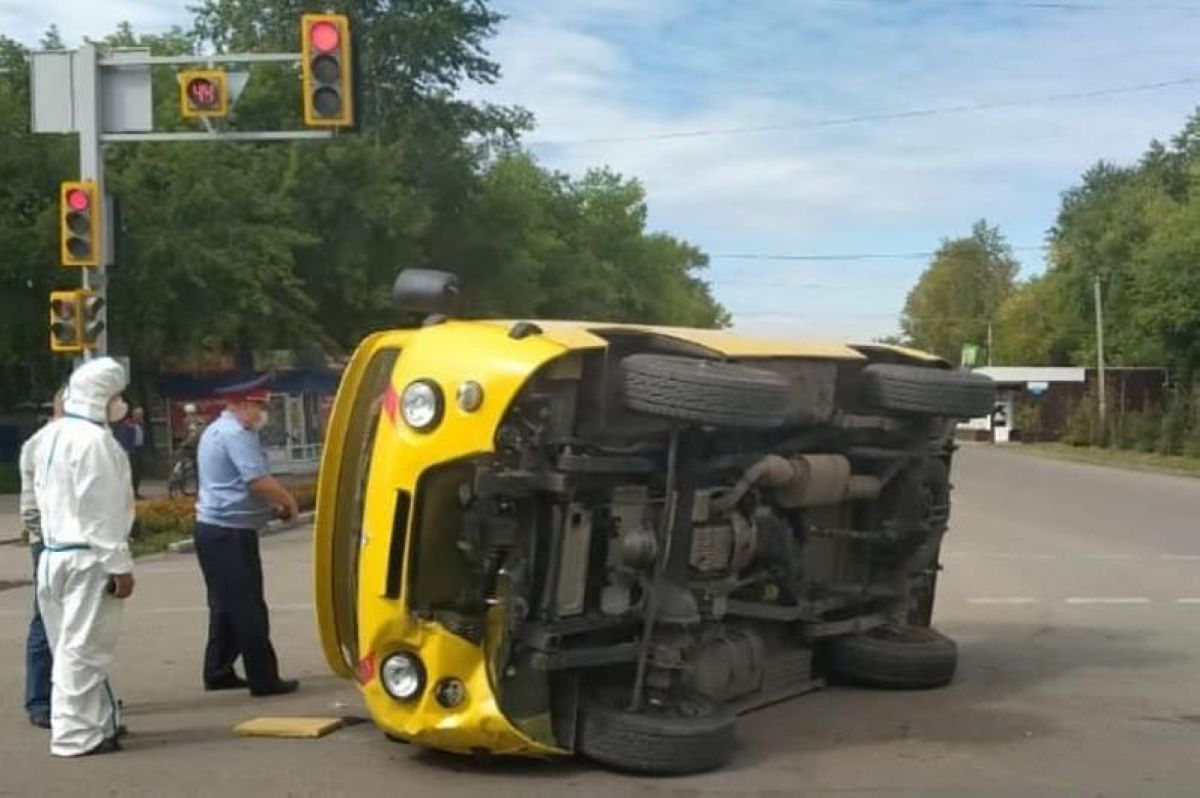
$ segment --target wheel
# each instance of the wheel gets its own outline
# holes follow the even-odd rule
[[[735,717],[729,709],[699,697],[687,699],[678,706],[665,709],[649,706],[641,713],[628,712],[615,693],[604,697],[594,697],[586,701],[581,709],[577,751],[583,756],[619,770],[654,775],[684,775],[712,770],[727,763],[733,753]]]
[[[194,467],[186,468],[183,474],[180,488],[183,495],[189,497],[195,497],[198,493],[198,473]]]
[[[630,409],[648,414],[713,426],[753,429],[769,429],[783,425],[787,418],[790,387],[786,379],[772,371],[731,363],[678,356],[650,354],[637,354],[626,357],[620,364],[624,402]]]
[[[931,628],[916,626],[883,626],[863,634],[834,638],[829,645],[828,667],[831,676],[862,685],[891,689],[929,689],[944,686],[952,680],[958,660],[957,647],[953,641]]]
[[[865,367],[862,375],[861,398],[867,404],[876,408],[904,413],[959,418],[975,418],[991,414],[995,401],[995,386],[990,378],[970,372],[891,364],[876,364]]]

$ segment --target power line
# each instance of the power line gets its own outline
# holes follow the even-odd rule
[[[690,130],[641,135],[566,139],[533,139],[529,143],[535,146],[591,145],[598,144],[662,141],[695,138],[745,135],[793,130],[815,129],[878,122],[885,122],[1022,107],[1050,103],[1075,101],[1154,91],[1200,83],[1200,77],[1186,77],[1176,79],[1085,91],[1051,94],[1028,98],[931,107],[830,118],[806,122],[796,122],[768,125]]]
[[[930,258],[938,255],[937,250],[905,253],[850,253],[828,254],[776,254],[754,253],[734,253],[710,255],[710,260],[780,261],[821,262],[849,262],[903,260],[914,260]],[[1009,247],[1012,252],[1025,252],[1044,251],[1049,248],[1045,244],[1034,246]]]

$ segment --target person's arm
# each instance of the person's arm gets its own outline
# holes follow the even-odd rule
[[[228,438],[227,451],[233,463],[253,495],[275,509],[281,518],[290,518],[298,512],[297,504],[294,498],[280,482],[270,474],[268,459],[257,435],[249,430],[243,430]]]
[[[279,509],[279,516],[285,520],[295,516],[298,512],[297,502],[290,492],[273,475],[266,475],[251,481],[248,485],[251,492],[260,499]]]
[[[41,539],[40,512],[36,499],[34,478],[35,462],[35,438],[31,438],[25,442],[20,451],[19,460],[20,486],[19,510],[22,528],[29,541],[33,542]]]
[[[105,571],[112,576],[117,584],[116,596],[120,598],[127,596],[133,589],[133,562],[128,541],[134,519],[134,505],[128,459],[115,440],[98,438],[83,448],[73,465],[82,535],[98,558]]]

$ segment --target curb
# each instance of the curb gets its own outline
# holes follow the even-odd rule
[[[284,532],[300,526],[306,525],[312,522],[314,515],[314,511],[305,511],[297,514],[294,518],[287,521],[271,521],[258,533],[260,537],[266,537]],[[174,553],[190,553],[194,551],[194,540],[189,538],[172,543],[167,546],[168,550]]]

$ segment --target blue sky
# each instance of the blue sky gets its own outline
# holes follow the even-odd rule
[[[933,250],[943,237],[964,234],[978,217],[998,224],[1015,247],[1037,246],[1053,223],[1060,193],[1097,159],[1130,161],[1153,139],[1172,136],[1200,101],[1200,83],[1093,98],[1005,106],[991,110],[832,126],[813,123],[846,117],[1010,101],[1199,78],[1200,0],[1063,0],[1059,3],[990,0],[502,0],[495,5],[509,16],[491,50],[505,72],[499,85],[471,89],[471,96],[525,105],[539,120],[527,142],[547,164],[574,174],[601,163],[642,179],[648,189],[651,225],[688,239],[713,255],[712,280],[717,297],[733,311],[737,326],[754,332],[861,338],[891,333],[908,290],[926,263],[919,259],[856,261],[743,261],[719,257],[731,253],[906,253]],[[42,0],[38,4],[0,0],[0,32],[31,42],[53,20],[70,41],[109,30],[121,18],[146,31],[188,22],[187,0]],[[662,134],[776,127],[756,133],[654,138]],[[1043,268],[1038,251],[1020,251],[1027,274]]]

